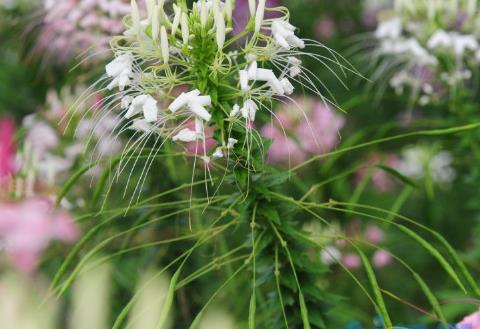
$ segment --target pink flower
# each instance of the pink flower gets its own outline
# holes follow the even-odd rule
[[[382,164],[391,167],[396,167],[399,161],[398,157],[394,155],[383,156],[379,154],[372,154],[367,161],[367,167],[362,169],[357,172],[356,180],[358,185],[371,171],[371,179],[373,188],[378,192],[382,193],[389,192],[394,188],[395,183],[391,175],[384,171],[378,168],[374,168],[375,165]]]
[[[306,159],[306,155],[304,151],[300,148],[298,144],[290,138],[284,135],[284,133],[275,127],[269,124],[267,124],[262,128],[261,133],[263,136],[272,140],[272,143],[270,147],[268,157],[268,161],[276,164],[295,165],[302,163]]]
[[[304,120],[296,130],[296,134],[302,148],[313,155],[326,153],[334,149],[339,140],[339,131],[345,124],[345,117],[336,114],[332,109],[328,107],[322,102],[316,102],[313,106],[308,122]]]
[[[373,262],[374,266],[378,268],[382,268],[386,267],[391,264],[392,260],[392,257],[390,253],[385,250],[379,249],[381,250],[377,250],[373,256]]]
[[[122,22],[122,18],[130,12],[129,0],[64,0],[60,1],[52,0],[45,0],[45,12],[37,43],[36,53],[41,53],[46,52],[47,56],[59,63],[67,63],[79,55],[94,55],[96,56],[109,54],[109,42],[110,36],[121,34],[124,29]]]
[[[360,267],[361,265],[360,257],[355,254],[353,254],[351,253],[344,256],[342,261],[346,268],[347,267],[349,269],[356,269]]]
[[[265,125],[261,130],[262,136],[274,140],[270,148],[268,158],[270,162],[278,164],[297,164],[306,160],[309,156],[327,153],[335,148],[339,140],[339,130],[344,126],[345,122],[344,117],[336,114],[328,107],[323,102],[308,98],[300,98],[288,105],[282,106],[276,114],[273,123]]]
[[[217,142],[213,139],[213,135],[214,129],[211,127],[205,127],[205,141],[200,139],[196,142],[186,143],[186,151],[191,154],[195,154],[201,156],[210,152],[215,146]],[[195,124],[190,125],[186,128],[192,131],[195,131]]]
[[[316,21],[315,30],[317,37],[324,40],[330,39],[335,33],[335,23],[331,17],[325,16]]]
[[[13,120],[8,118],[0,118],[0,185],[4,179],[10,177],[14,173],[15,167],[15,147],[14,140],[15,128],[15,124]]]
[[[480,329],[480,310],[479,312],[473,313],[473,314],[466,317],[456,326],[456,328],[461,329]]]
[[[382,243],[384,240],[384,233],[382,229],[375,225],[369,225],[366,230],[365,234],[365,238],[371,243],[376,244]]]
[[[3,242],[5,251],[8,257],[16,267],[25,272],[29,273],[35,270],[42,252],[49,245],[50,241],[55,240],[66,242],[72,242],[79,236],[78,228],[70,216],[66,213],[54,210],[51,202],[41,199],[32,199],[17,203],[12,203],[0,204],[0,238]]]

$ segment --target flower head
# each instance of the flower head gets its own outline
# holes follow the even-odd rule
[[[111,39],[115,57],[106,67],[106,75],[99,83],[106,83],[115,93],[103,109],[107,113],[115,112],[124,117],[128,126],[135,131],[136,140],[124,152],[132,152],[140,149],[151,136],[156,139],[155,145],[163,145],[167,142],[203,144],[203,159],[228,161],[234,158],[236,162],[244,162],[246,168],[253,168],[252,161],[263,161],[263,140],[255,130],[255,123],[273,117],[275,101],[288,102],[298,83],[322,97],[319,90],[313,82],[319,79],[302,67],[301,55],[308,54],[304,48],[313,47],[325,49],[324,45],[297,36],[295,27],[289,23],[289,12],[284,7],[268,8],[270,1],[249,2],[249,19],[244,30],[236,35],[232,33],[236,11],[229,0],[198,0],[189,9],[184,1],[177,1],[168,8],[162,0],[153,6],[148,6],[148,15],[141,15],[136,2],[132,1],[130,15],[125,18],[126,32]],[[313,125],[321,125],[313,139],[318,139],[318,145],[310,141],[313,135],[303,136],[304,152],[315,153],[330,149],[337,141],[333,136],[343,124],[343,120],[326,109],[322,112],[318,105],[312,112]],[[207,147],[206,141],[210,141],[218,147]],[[179,95],[175,93],[180,87],[185,91]],[[207,138],[207,129],[213,131]],[[312,59],[320,59],[313,54]]]

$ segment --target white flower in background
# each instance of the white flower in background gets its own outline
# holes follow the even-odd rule
[[[400,18],[399,17],[395,17],[391,19],[380,23],[375,32],[375,37],[379,39],[390,39],[394,40],[399,38],[401,36],[402,30],[402,23]]]
[[[401,158],[397,165],[397,169],[404,175],[418,180],[430,176],[433,182],[446,185],[453,182],[456,177],[456,172],[453,166],[453,158],[450,152],[446,151],[437,152],[425,146],[412,146],[403,151]]]
[[[453,163],[453,158],[450,152],[446,151],[442,151],[434,156],[430,164],[431,173],[432,177],[435,182],[447,184],[452,182],[456,177],[456,173],[454,168],[452,167]]]
[[[320,258],[322,262],[324,264],[329,266],[338,263],[341,259],[341,255],[342,257],[341,251],[337,248],[333,246],[329,245],[331,246],[326,246],[320,253]]]
[[[397,92],[409,91],[418,105],[426,105],[433,101],[440,101],[444,98],[451,97],[450,88],[458,88],[471,82],[473,75],[467,76],[463,72],[473,72],[480,61],[480,52],[478,16],[480,12],[480,6],[476,6],[476,1],[461,1],[453,0],[435,1],[425,0],[407,1],[397,0],[378,14],[379,23],[374,35],[377,45],[374,52],[377,70],[377,75],[390,79],[390,84],[395,86]]]
[[[67,86],[58,93],[50,91],[48,95],[46,108],[39,111],[35,114],[26,117],[23,122],[23,127],[26,132],[25,142],[19,160],[25,175],[29,175],[41,182],[50,185],[60,184],[67,179],[78,159],[83,156],[91,158],[87,161],[93,161],[118,154],[121,150],[123,145],[114,131],[119,128],[121,124],[120,118],[112,113],[100,113],[91,109],[97,109],[104,100],[100,98],[96,98],[80,107],[71,110],[72,105],[76,103],[76,98],[85,93],[86,88],[82,86],[75,87]],[[65,116],[71,109],[69,119]],[[97,174],[94,169],[89,174]],[[100,166],[96,170],[102,170]]]

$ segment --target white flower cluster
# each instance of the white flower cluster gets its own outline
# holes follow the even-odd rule
[[[398,93],[402,93],[407,86],[418,99],[420,105],[425,105],[440,93],[446,94],[443,89],[467,82],[472,78],[472,68],[478,65],[480,61],[480,44],[478,40],[480,36],[480,23],[476,1],[464,0],[448,0],[440,1],[420,0],[416,1],[396,0],[391,9],[383,12],[379,17],[383,17],[375,32],[375,37],[378,43],[376,54],[381,58],[385,58],[389,63],[386,70],[393,73],[390,77],[390,84]]]
[[[456,177],[456,172],[453,166],[453,158],[450,152],[446,151],[434,152],[429,148],[424,146],[412,146],[404,150],[401,159],[397,165],[397,169],[406,176],[416,179],[422,179],[428,176],[435,183],[444,185],[452,183]]]
[[[52,186],[67,178],[71,170],[80,156],[85,155],[88,146],[92,146],[90,156],[94,160],[118,154],[122,148],[122,144],[114,134],[115,129],[120,123],[119,119],[112,114],[103,114],[100,121],[96,115],[87,113],[88,107],[77,110],[71,118],[71,126],[64,119],[69,107],[79,96],[85,92],[85,88],[81,86],[74,89],[66,86],[59,95],[53,90],[48,93],[47,102],[47,108],[37,113],[25,117],[23,124],[26,133],[24,149],[19,160],[25,170],[29,171],[27,175],[33,175],[37,180]],[[99,100],[95,100],[93,104],[87,105],[93,108],[98,107]],[[95,174],[92,170],[89,174]],[[64,123],[59,126],[59,122]]]
[[[265,19],[265,0],[250,1],[251,18],[246,30],[238,35],[232,34],[233,0],[197,0],[189,10],[183,0],[173,4],[171,10],[165,7],[164,0],[146,0],[147,16],[142,18],[136,0],[131,1],[131,15],[126,18],[127,29],[124,34],[113,38],[114,60],[106,66],[107,89],[112,90],[119,88],[114,97],[119,101],[108,103],[105,110],[109,112],[122,110],[121,114],[132,128],[142,135],[142,141],[154,136],[186,143],[204,143],[207,137],[205,131],[208,127],[214,130],[224,127],[221,134],[215,134],[217,147],[210,156],[205,149],[203,159],[222,158],[234,151],[236,143],[252,133],[253,124],[259,111],[273,112],[267,105],[274,99],[288,98],[294,91],[293,82],[301,83],[314,92],[319,91],[312,82],[319,78],[309,76],[310,72],[302,70],[302,61],[298,58],[308,44],[295,35],[296,28],[289,23],[285,8],[268,8],[284,15],[278,18]],[[234,137],[235,126],[239,126],[246,133]],[[246,45],[240,48],[240,41]],[[133,148],[143,143],[137,142]]]

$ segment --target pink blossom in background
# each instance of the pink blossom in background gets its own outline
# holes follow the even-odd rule
[[[196,142],[186,143],[186,151],[191,154],[195,154],[201,156],[208,153],[216,146],[216,142],[213,138],[213,134],[214,130],[212,127],[205,127],[205,142],[200,139]],[[192,131],[195,131],[195,124],[190,125],[186,128]]]
[[[297,164],[305,161],[308,157],[317,155],[327,153],[334,149],[340,140],[339,131],[345,124],[345,118],[337,114],[322,102],[309,98],[300,98],[287,105],[283,105],[277,112],[276,117],[272,118],[272,122],[264,126],[261,130],[262,135],[273,140],[272,144],[269,151],[268,159],[271,163],[280,164]]]
[[[342,116],[337,114],[322,102],[316,102],[313,107],[307,121],[303,119],[296,131],[296,135],[300,142],[301,147],[306,151],[312,155],[316,155],[329,152],[335,148],[340,139],[339,134],[340,129],[345,125],[345,118]]]
[[[296,142],[287,136],[285,136],[285,133],[279,129],[267,123],[261,130],[261,135],[272,140],[268,156],[268,160],[273,163],[279,164],[292,165],[298,165],[306,160],[306,154],[299,146]]]
[[[479,312],[473,313],[473,314],[466,317],[461,322],[457,324],[456,328],[461,329],[480,329],[480,310]]]
[[[327,40],[331,38],[332,38],[335,33],[335,23],[331,17],[325,16],[319,19],[315,24],[315,32],[317,37],[322,40]]]
[[[3,249],[7,256],[16,267],[21,270],[28,273],[35,271],[42,253],[48,246],[51,241],[56,240],[64,242],[72,242],[76,240],[79,234],[78,228],[71,217],[65,212],[54,210],[52,202],[42,199],[32,199],[17,203],[0,203],[0,239],[3,243]]]
[[[14,173],[15,167],[15,147],[14,140],[15,128],[15,124],[13,120],[8,118],[0,118],[0,185],[4,179],[10,177]]]
[[[38,39],[37,50],[38,53],[46,51],[47,55],[57,62],[63,63],[67,63],[80,55],[109,54],[109,40],[112,35],[120,34],[124,31],[124,27],[122,23],[122,18],[130,12],[129,0],[44,0],[44,6],[45,12]]]
[[[345,255],[342,260],[343,264],[349,269],[356,269],[360,267],[361,265],[361,261],[359,256],[355,254],[350,253],[350,254]]]
[[[373,263],[375,267],[379,268],[383,268],[389,266],[392,262],[392,257],[390,253],[385,250],[378,250],[374,253],[373,258]]]
[[[378,244],[383,242],[384,240],[384,231],[376,225],[369,225],[366,230],[365,233],[365,237],[367,241],[373,244]]]
[[[356,180],[359,185],[366,176],[366,175],[371,174],[371,180],[373,188],[378,192],[383,193],[392,191],[395,186],[395,182],[391,175],[383,170],[373,167],[378,164],[382,164],[394,168],[396,167],[399,161],[398,156],[394,155],[389,155],[383,156],[379,154],[372,154],[367,161],[367,167],[362,169],[357,172]]]

